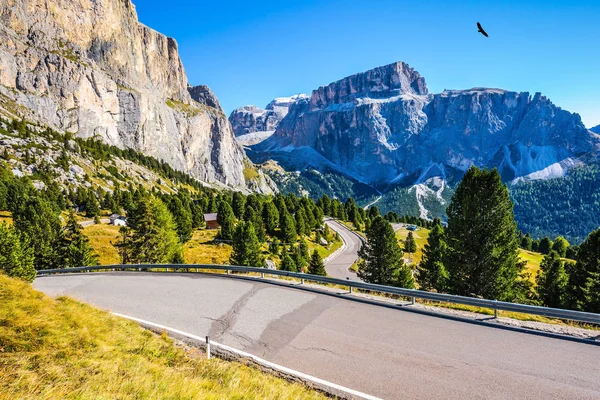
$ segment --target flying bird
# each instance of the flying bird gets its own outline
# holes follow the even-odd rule
[[[485,30],[484,30],[479,22],[477,22],[478,32],[482,33],[485,37],[489,37]]]

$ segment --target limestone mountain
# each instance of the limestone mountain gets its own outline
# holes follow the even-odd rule
[[[248,164],[243,150],[236,142],[230,125],[213,93],[205,86],[190,87],[179,55],[176,41],[139,23],[134,5],[128,0],[70,1],[15,0],[0,2],[0,113],[10,118],[17,116],[86,138],[93,137],[120,148],[130,148],[166,162],[176,169],[183,171],[204,182],[244,190],[248,188],[244,172]],[[256,188],[270,191],[263,181],[250,183]]]
[[[248,154],[255,162],[276,161],[286,172],[270,173],[283,191],[315,192],[338,196],[353,190],[363,205],[376,203],[381,210],[416,215],[424,218],[443,217],[455,183],[471,165],[489,168],[498,168],[505,182],[515,185],[563,178],[573,169],[597,163],[600,152],[600,136],[586,128],[578,115],[559,108],[540,93],[515,92],[491,88],[476,88],[465,90],[447,90],[437,94],[429,93],[423,77],[406,63],[398,62],[345,78],[314,90],[311,96],[292,105],[271,136],[246,148]],[[575,234],[577,238],[590,233],[568,228],[562,222],[535,230],[540,233]],[[570,199],[584,194],[571,179]],[[550,196],[546,189],[535,190],[537,198],[529,197],[531,201]],[[323,174],[333,174],[346,177],[342,179],[323,178]],[[583,196],[593,203],[594,192]],[[532,193],[521,185],[519,193]],[[578,174],[589,178],[590,173]],[[567,207],[569,200],[561,201]]]
[[[241,143],[246,144],[266,139],[275,131],[279,123],[287,114],[291,105],[306,99],[310,96],[303,94],[298,94],[290,97],[279,97],[270,102],[264,109],[251,105],[241,107],[235,110],[230,114],[229,119],[232,125],[235,136],[239,138],[248,134],[245,138],[238,139]]]
[[[423,77],[405,63],[399,62],[348,77],[313,91],[310,98],[292,105],[287,116],[282,120],[273,136],[253,148],[257,158],[273,158],[291,169],[306,166],[331,168],[367,184],[383,189],[393,183],[415,184],[434,176],[444,177],[450,171],[464,172],[473,164],[482,167],[497,167],[505,180],[549,178],[562,175],[571,167],[578,164],[581,156],[595,151],[600,145],[598,137],[586,129],[578,115],[558,108],[541,94],[517,93],[499,89],[477,88],[466,90],[448,90],[438,94],[429,94]]]

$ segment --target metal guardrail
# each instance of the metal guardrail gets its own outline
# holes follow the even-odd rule
[[[38,271],[39,276],[45,275],[80,272],[103,271],[133,271],[170,270],[176,271],[181,270],[221,270],[226,272],[259,273],[262,277],[269,275],[288,277],[299,279],[303,283],[307,281],[332,284],[349,287],[351,292],[353,288],[368,291],[398,295],[412,299],[413,305],[416,298],[435,301],[481,307],[495,310],[495,317],[498,311],[508,311],[587,323],[600,325],[600,314],[528,305],[453,295],[387,286],[356,281],[343,280],[335,278],[285,271],[254,267],[205,264],[130,264],[126,265],[112,265],[43,270]]]

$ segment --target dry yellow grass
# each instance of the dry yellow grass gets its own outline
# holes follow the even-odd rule
[[[411,255],[408,253],[404,253],[404,257],[408,259],[412,259],[412,264],[417,264],[421,261],[422,257],[422,253],[424,246],[427,242],[429,235],[430,230],[423,228],[419,227],[417,231],[413,231],[413,236],[417,246],[416,252]],[[399,244],[402,249],[404,249],[404,243],[410,231],[405,228],[402,228],[396,231],[396,236],[399,241]]]
[[[0,223],[1,225],[4,221],[5,222],[9,225],[12,225],[13,222],[12,217],[10,212],[6,211],[0,211]]]
[[[119,227],[117,226],[105,224],[93,224],[84,228],[83,232],[89,239],[92,247],[99,257],[99,264],[102,265],[119,264],[121,260],[116,247],[112,244],[117,242],[119,237]]]
[[[232,249],[231,245],[222,243],[218,244],[213,242],[219,230],[208,230],[195,230],[191,240],[184,244],[184,257],[187,263],[192,264],[229,264],[229,259],[232,252]]]
[[[0,386],[0,399],[210,399],[317,399],[323,396],[300,385],[288,382],[239,363],[227,362],[217,359],[206,360],[198,350],[184,350],[175,346],[166,335],[158,336],[135,324],[66,297],[52,299],[32,289],[31,285],[0,275]]]

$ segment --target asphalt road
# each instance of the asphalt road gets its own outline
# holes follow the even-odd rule
[[[333,231],[338,232],[345,245],[344,249],[334,257],[329,258],[325,264],[326,271],[329,276],[340,279],[356,280],[360,280],[357,275],[353,271],[349,269],[359,257],[358,256],[358,252],[362,244],[362,242],[358,235],[353,232],[344,225],[337,221],[332,219],[324,221]]]
[[[191,274],[125,273],[121,272],[46,276],[36,279],[34,286],[50,295],[68,295],[102,308],[158,323],[201,336],[208,334],[216,341],[244,350],[270,361],[373,395],[389,399],[600,399],[600,346],[586,344],[478,325],[373,305],[297,289],[244,279]]]

